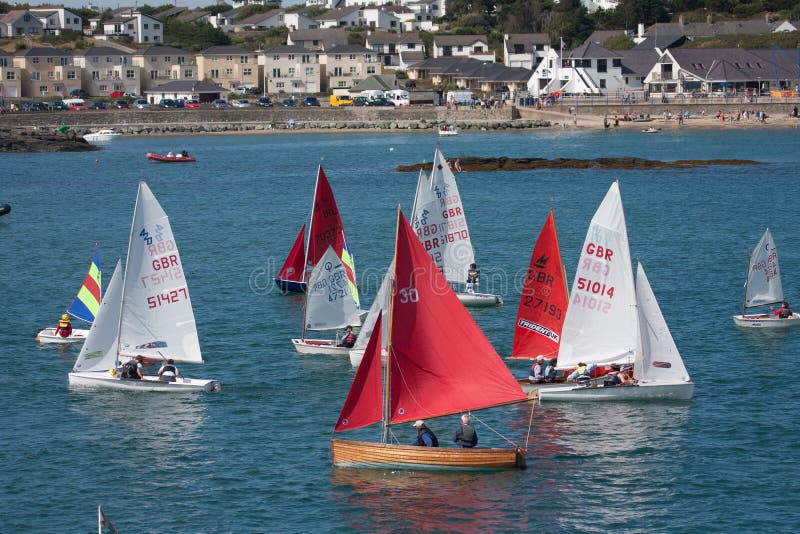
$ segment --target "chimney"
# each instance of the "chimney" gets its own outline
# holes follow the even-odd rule
[[[642,39],[644,36],[644,24],[642,23],[638,23],[638,24],[637,30],[638,38]]]
[[[682,13],[679,17],[678,22],[680,26],[684,26],[684,16]]]

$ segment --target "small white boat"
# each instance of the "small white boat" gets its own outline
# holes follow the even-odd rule
[[[345,356],[349,354],[351,348],[338,345],[338,340],[326,339],[299,339],[293,338],[292,342],[296,351],[301,354],[313,354],[336,355]]]
[[[447,125],[439,128],[438,133],[439,136],[454,136],[458,135],[458,131],[456,125]]]
[[[86,141],[93,142],[101,142],[110,141],[114,139],[118,138],[123,135],[113,129],[99,129],[101,130],[84,135],[83,137]]]
[[[463,305],[469,307],[487,307],[502,306],[504,302],[501,295],[471,292],[457,292],[456,295]]]
[[[660,132],[661,128],[652,127],[648,127],[641,130],[642,133],[656,133]]]
[[[764,313],[746,315],[746,309],[753,307],[765,306],[784,302],[777,250],[770,231],[768,227],[749,258],[742,313],[733,317],[735,324],[740,327],[753,328],[783,329],[800,325],[800,315],[793,313],[783,317],[779,315]]]
[[[56,328],[50,328],[45,328],[38,332],[36,337],[36,341],[43,344],[66,344],[83,343],[90,332],[86,329],[73,329],[70,336],[66,337],[56,334]]]

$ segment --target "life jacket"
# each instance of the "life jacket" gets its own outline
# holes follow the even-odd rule
[[[581,366],[577,368],[578,373],[577,377],[580,381],[581,378],[590,378],[590,373],[587,366]]]
[[[439,442],[435,435],[431,430],[426,427],[423,431],[418,434],[417,441],[417,446],[427,446],[425,442],[422,437],[426,432],[430,437],[432,443],[431,447],[439,447]]]
[[[792,311],[788,308],[781,308],[779,311],[779,318],[787,318],[791,317],[792,313]]]
[[[479,282],[479,274],[477,270],[473,269],[469,269],[468,271],[467,278],[467,283],[478,284]]]
[[[545,382],[552,382],[555,380],[556,374],[556,369],[555,365],[548,365],[545,370],[544,377]]]
[[[162,373],[171,372],[174,374],[172,375],[177,375],[177,369],[174,365],[170,364],[167,364],[163,366],[161,371]]]
[[[138,366],[136,361],[130,360],[124,364],[123,363],[121,374],[120,376],[123,378],[134,379],[139,379],[138,373],[136,371]]]
[[[64,319],[60,320],[59,319],[57,331],[62,337],[69,337],[72,332],[72,328],[71,324],[69,320],[62,320]]]

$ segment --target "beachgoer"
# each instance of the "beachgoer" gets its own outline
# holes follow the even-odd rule
[[[530,374],[528,378],[531,383],[539,383],[544,381],[544,365],[545,359],[543,355],[538,355],[534,361],[531,367]]]
[[[69,337],[72,333],[72,328],[70,320],[68,314],[63,314],[58,322],[57,327],[55,331],[55,335],[59,335],[64,338]]]
[[[340,344],[338,346],[342,347],[351,348],[354,346],[357,336],[353,331],[353,327],[348,325],[346,328],[346,333]]]
[[[475,263],[471,263],[468,270],[466,284],[466,291],[469,293],[474,293],[480,283],[480,270],[478,270]]]
[[[461,173],[462,171],[461,162],[460,164],[460,159],[456,159],[454,163],[454,169],[457,172]]]
[[[438,440],[434,434],[425,424],[423,420],[417,420],[413,425],[417,430],[418,434],[416,440],[411,444],[416,446],[437,447],[439,446]]]
[[[783,300],[781,308],[773,311],[773,315],[777,315],[782,319],[791,317],[793,313],[789,306],[788,301]]]
[[[472,448],[476,446],[478,442],[478,437],[474,428],[470,423],[470,415],[467,413],[461,415],[461,424],[454,437],[454,442],[462,448]]]
[[[158,372],[159,380],[166,382],[175,382],[180,373],[174,363],[174,359],[169,358],[166,363],[162,365]]]

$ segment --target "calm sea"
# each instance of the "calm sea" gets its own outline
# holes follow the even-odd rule
[[[633,258],[642,262],[696,387],[694,401],[676,404],[541,405],[533,412],[527,471],[459,474],[332,469],[328,440],[354,374],[347,359],[295,355],[289,339],[300,333],[302,299],[276,293],[271,281],[309,212],[317,164],[326,170],[341,210],[367,306],[392,253],[396,205],[410,211],[417,175],[394,172],[396,165],[431,160],[438,138],[430,134],[260,135],[121,139],[92,154],[5,154],[0,157],[0,203],[11,203],[13,213],[0,219],[0,285],[5,304],[0,339],[0,515],[3,532],[92,532],[98,503],[123,532],[531,531],[554,532],[680,532],[797,531],[800,470],[797,453],[800,331],[774,334],[736,330],[730,317],[740,311],[747,255],[768,225],[778,245],[786,296],[800,308],[800,235],[798,231],[800,131],[665,131],[655,135],[617,131],[469,132],[441,142],[445,156],[594,157],[634,156],[655,159],[750,158],[764,164],[661,171],[559,170],[460,174],[458,179],[485,288],[505,294],[507,306],[473,313],[501,356],[510,352],[520,279],[549,208],[554,208],[566,269],[571,279],[589,221],[612,181],[620,179]],[[106,282],[116,259],[124,255],[139,180],[145,179],[169,215],[185,266],[206,365],[182,370],[185,374],[222,380],[220,394],[176,396],[69,390],[66,378],[79,350],[37,346],[33,339],[38,329],[56,324],[84,277],[94,243],[99,243]],[[481,444],[503,445],[496,432],[524,445],[530,417],[529,407],[513,406],[478,413]],[[194,165],[159,165],[145,161],[145,153],[183,149],[198,157]],[[454,416],[429,422],[447,444],[458,424]],[[376,440],[380,430],[368,429],[352,436]],[[526,374],[525,362],[508,362],[515,374]],[[412,439],[412,427],[395,428],[402,440]]]

